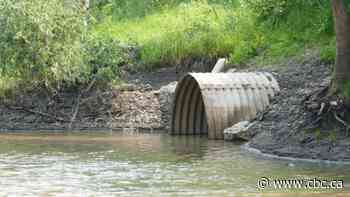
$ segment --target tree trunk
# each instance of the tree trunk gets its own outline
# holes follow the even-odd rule
[[[345,0],[331,0],[333,13],[335,30],[336,34],[336,60],[332,84],[332,88],[331,89],[333,93],[340,93],[347,82],[350,81],[350,18],[346,4]]]

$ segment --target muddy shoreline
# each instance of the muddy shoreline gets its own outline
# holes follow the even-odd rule
[[[321,62],[317,56],[309,55],[301,61],[290,60],[287,65],[270,69],[266,69],[266,71],[273,72],[278,81],[281,88],[280,92],[272,101],[269,107],[258,120],[253,121],[253,126],[249,128],[250,137],[249,146],[260,151],[264,154],[275,155],[281,157],[334,161],[350,161],[350,136],[348,136],[345,127],[332,117],[328,118],[320,117],[318,114],[321,109],[313,99],[330,85],[331,70],[332,66],[328,64]],[[343,118],[347,121],[346,112]],[[343,109],[344,112],[349,111],[349,109]]]
[[[77,90],[66,91],[53,98],[39,92],[31,92],[26,95],[20,95],[10,102],[14,106],[26,108],[8,108],[1,102],[0,107],[0,132],[28,132],[36,130],[65,132],[70,131],[120,131],[130,133],[144,132],[149,133],[166,133],[170,126],[171,108],[173,96],[176,85],[175,80],[182,77],[173,66],[172,68],[162,69],[152,73],[145,73],[130,75],[125,79],[129,82],[122,86],[104,91],[95,90],[83,96],[76,118],[72,121],[77,101]],[[330,84],[331,65],[321,62],[317,54],[305,54],[305,57],[290,59],[282,65],[275,65],[259,67],[250,66],[246,71],[266,71],[272,73],[279,82],[281,91],[271,102],[270,106],[258,119],[253,121],[254,125],[249,130],[249,147],[267,155],[273,155],[281,157],[331,161],[350,161],[350,137],[346,135],[345,128],[336,121],[323,121],[315,123],[316,118],[315,111],[309,110],[308,101],[311,95],[322,90]],[[188,71],[202,71],[190,66]],[[63,119],[66,121],[58,121],[57,117]]]
[[[162,128],[160,107],[157,92],[135,87],[128,85],[102,91],[97,89],[92,91],[87,94],[80,96],[77,90],[65,90],[53,96],[48,96],[44,93],[35,91],[27,93],[26,95],[17,96],[11,100],[3,101],[0,105],[0,130],[72,130],[91,130],[98,129],[143,128],[151,130]]]
[[[272,154],[264,153],[261,150],[251,147],[249,143],[247,143],[243,145],[240,147],[244,150],[259,156],[261,156],[265,158],[269,158],[273,159],[289,161],[299,161],[303,162],[320,163],[328,164],[345,165],[349,165],[350,163],[350,161],[334,160],[325,160],[319,159],[301,158],[296,157],[280,156]]]
[[[139,72],[135,73],[125,70],[123,76],[124,84],[114,87],[109,87],[103,90],[95,85],[87,92],[82,94],[88,87],[81,87],[74,89],[66,89],[62,88],[60,92],[50,93],[43,91],[43,88],[37,87],[32,90],[18,93],[7,99],[0,99],[0,131],[33,130],[59,130],[59,131],[108,129],[109,130],[137,130],[162,131],[166,132],[170,127],[171,108],[173,95],[176,87],[176,81],[188,72],[209,72],[212,68],[214,64],[212,60],[204,59],[189,61],[185,65],[179,66],[166,67],[152,72]]]

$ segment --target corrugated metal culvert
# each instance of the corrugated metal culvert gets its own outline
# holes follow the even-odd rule
[[[273,76],[269,73],[191,73],[182,78],[177,86],[173,105],[172,124],[171,133],[175,135],[208,135],[208,139],[223,139],[224,135],[223,133],[224,129],[233,125],[238,122],[255,118],[258,112],[263,110],[269,105],[269,101],[279,90],[279,85]]]

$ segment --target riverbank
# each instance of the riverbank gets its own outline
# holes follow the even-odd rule
[[[89,130],[124,130],[129,132],[140,131],[138,130],[154,132],[155,130],[164,132],[170,128],[171,108],[177,80],[187,72],[209,72],[215,63],[210,59],[200,59],[181,66],[165,67],[152,72],[137,72],[127,71],[127,67],[123,72],[123,84],[116,86],[112,86],[101,88],[96,84],[89,84],[87,87],[81,86],[74,89],[64,88],[54,94],[47,92],[45,88],[35,88],[30,91],[19,91],[6,99],[2,98],[0,101],[0,131],[28,131],[37,130],[54,131]]]
[[[154,130],[163,128],[159,100],[159,91],[153,90],[152,87],[144,86],[138,86],[130,84],[120,86],[102,90],[97,88],[92,88],[89,92],[83,93],[78,93],[81,91],[74,89],[66,89],[53,95],[47,95],[42,90],[32,91],[25,94],[16,95],[10,99],[3,99],[0,105],[0,131],[31,130],[59,130],[63,131],[70,130],[82,130],[113,129],[118,130],[125,129],[130,131],[140,129]]]
[[[170,127],[171,107],[177,80],[187,71],[207,71],[212,66],[196,65],[190,67],[185,71],[178,71],[176,67],[164,68],[151,73],[144,73],[130,74],[125,78],[126,84],[108,89],[104,91],[92,88],[88,93],[79,96],[78,90],[66,90],[51,97],[40,91],[32,91],[25,95],[18,95],[13,99],[2,102],[0,106],[0,127],[2,131],[27,130],[92,130],[101,129],[124,130],[130,132],[141,130],[153,131],[158,130],[166,131]],[[342,124],[335,120],[329,119],[321,122],[318,115],[320,106],[316,105],[314,100],[316,94],[321,92],[330,84],[331,70],[331,65],[321,61],[317,53],[310,51],[301,57],[288,59],[279,64],[259,66],[259,67],[251,65],[243,71],[265,71],[273,73],[279,83],[281,91],[271,102],[271,106],[255,120],[248,131],[250,139],[249,146],[260,151],[264,154],[270,154],[282,157],[292,157],[308,159],[315,159],[341,161],[350,161],[350,141]]]
[[[258,150],[265,154],[270,154],[282,157],[290,157],[308,159],[328,160],[339,161],[350,161],[350,138],[347,134],[345,127],[338,121],[333,118],[320,116],[320,113],[323,113],[317,97],[324,94],[330,84],[331,70],[331,66],[320,61],[317,55],[306,54],[302,61],[298,61],[295,59],[290,59],[286,65],[265,69],[266,71],[273,72],[278,81],[282,91],[272,101],[270,106],[259,118],[259,120],[255,120],[249,130],[249,134],[252,138],[249,143],[250,147]],[[346,120],[348,109],[341,109],[345,112],[340,116]]]

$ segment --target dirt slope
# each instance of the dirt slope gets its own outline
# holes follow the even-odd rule
[[[270,107],[262,117],[262,121],[256,120],[254,125],[250,130],[252,136],[254,136],[250,143],[250,147],[258,149],[264,153],[272,154],[281,156],[318,159],[327,160],[350,160],[350,138],[346,134],[344,126],[332,119],[325,121],[319,121],[317,116],[318,106],[313,107],[309,101],[312,96],[321,91],[330,84],[331,66],[326,65],[319,61],[317,57],[308,57],[306,61],[300,62],[292,60],[286,65],[265,70],[272,72],[278,80],[281,88],[280,94],[274,98]],[[317,108],[312,110],[309,108]]]

